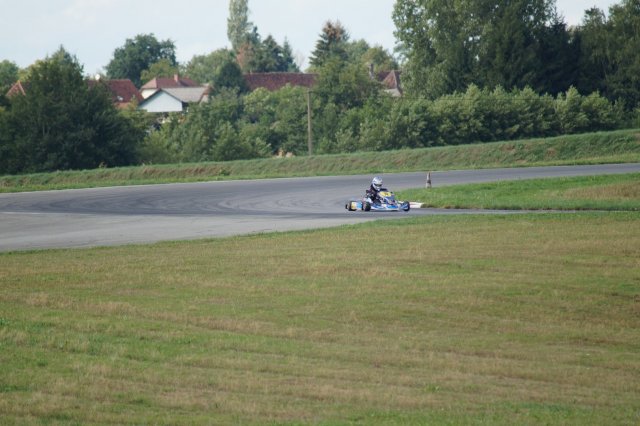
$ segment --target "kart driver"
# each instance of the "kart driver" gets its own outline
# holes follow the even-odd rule
[[[378,200],[379,199],[379,195],[378,195],[382,188],[383,182],[381,178],[376,176],[373,179],[370,186],[366,191],[366,197],[371,201],[369,202],[374,202]]]

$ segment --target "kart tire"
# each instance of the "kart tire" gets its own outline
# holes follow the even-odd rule
[[[369,202],[365,201],[364,200],[362,209],[367,212],[371,210],[371,204]]]

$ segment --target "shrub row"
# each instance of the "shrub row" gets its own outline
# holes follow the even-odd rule
[[[549,95],[539,95],[529,88],[507,91],[501,88],[490,90],[471,86],[464,92],[445,96],[435,100],[402,98],[397,100],[383,95],[369,98],[362,106],[346,108],[318,97],[313,100],[313,127],[314,153],[324,154],[454,145],[610,130],[624,126],[629,119],[622,108],[596,93],[584,97],[573,88],[555,98]],[[306,93],[304,89],[289,87],[277,92],[257,91],[244,96],[233,93],[223,93],[215,97],[209,103],[193,107],[187,116],[171,120],[147,138],[142,150],[142,161],[156,163],[228,160],[271,156],[278,152],[291,152],[299,156],[307,153],[307,136]]]

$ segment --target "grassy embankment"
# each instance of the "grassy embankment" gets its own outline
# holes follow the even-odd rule
[[[541,179],[537,179],[463,185],[425,189],[413,189],[399,192],[398,197],[424,203],[424,207],[455,208],[508,209],[595,210],[640,211],[640,174],[624,174],[618,175]]]
[[[640,212],[489,216],[423,217],[323,230],[127,247],[0,254],[0,416],[4,424],[350,424],[638,424],[640,414]]]
[[[172,165],[151,165],[134,167],[50,173],[0,177],[0,192],[25,191],[103,186],[238,179],[325,175],[382,173],[472,168],[527,166],[538,165],[585,164],[625,162],[640,162],[640,133],[637,129],[621,131],[565,136],[555,138],[396,151],[378,153],[374,152],[351,154],[225,162]]]

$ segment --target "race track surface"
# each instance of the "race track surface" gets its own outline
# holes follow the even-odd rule
[[[0,251],[51,248],[86,247],[216,237],[266,232],[317,228],[356,223],[383,218],[394,218],[428,214],[450,214],[479,213],[479,211],[428,209],[413,209],[409,212],[385,213],[347,212],[344,207],[347,199],[361,197],[373,176],[371,175],[280,179],[138,186],[9,194],[0,194]],[[433,187],[455,184],[549,177],[640,172],[640,164],[496,169],[437,172],[432,173]],[[383,174],[385,186],[392,190],[423,187],[426,181],[426,173]],[[480,211],[482,213],[508,213],[491,211]]]

